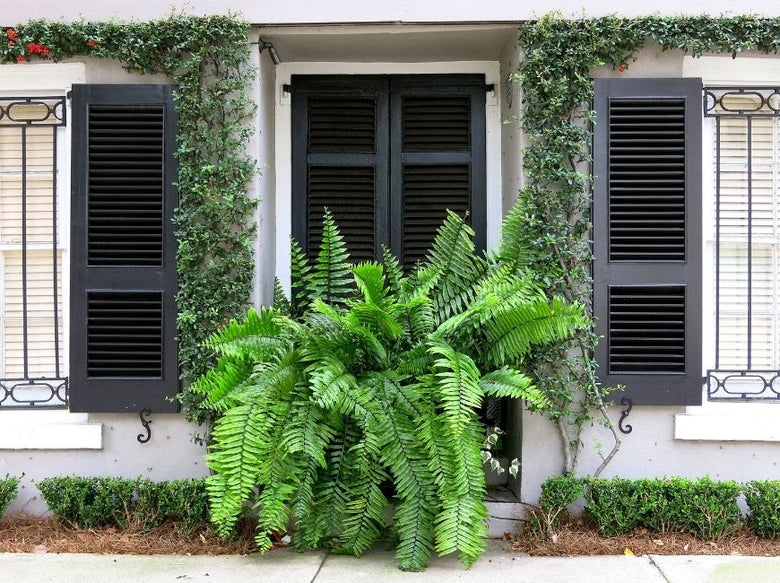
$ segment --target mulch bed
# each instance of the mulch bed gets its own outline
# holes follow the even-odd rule
[[[120,530],[115,528],[85,529],[75,529],[62,525],[55,518],[10,519],[0,522],[0,552],[8,552],[128,554],[148,555],[153,554],[204,554],[208,555],[231,554],[246,554],[256,549],[251,532],[243,532],[235,541],[223,542],[208,529],[202,529],[189,536],[184,536],[176,523],[166,523],[147,532],[142,532],[137,529]]]
[[[530,528],[525,528],[518,534],[511,537],[513,550],[535,556],[619,555],[627,554],[639,556],[645,554],[668,555],[735,555],[758,556],[780,556],[780,539],[761,539],[745,527],[716,541],[704,541],[685,533],[676,532],[662,533],[652,533],[644,529],[615,537],[607,538],[601,536],[594,527],[583,521],[575,521],[562,525],[554,536],[546,539],[532,532]]]

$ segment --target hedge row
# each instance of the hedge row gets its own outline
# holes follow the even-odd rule
[[[63,523],[72,527],[87,528],[107,526],[116,526],[123,529],[132,525],[144,530],[153,529],[169,519],[179,521],[182,531],[186,536],[209,524],[208,498],[204,479],[157,482],[142,478],[130,479],[111,477],[95,477],[59,476],[40,480],[37,485],[52,513]]]
[[[689,533],[706,540],[716,540],[746,524],[761,538],[772,538],[780,536],[780,480],[756,480],[742,484],[732,481],[716,481],[708,477],[693,480],[679,477],[659,479],[591,478],[576,478],[572,476],[557,476],[547,480],[542,486],[539,511],[531,518],[531,526],[543,535],[555,530],[570,504],[583,497],[585,501],[585,512],[597,525],[602,535],[611,537],[642,527],[654,532],[680,531]],[[748,516],[743,518],[738,505],[738,498],[743,493],[749,510]]]

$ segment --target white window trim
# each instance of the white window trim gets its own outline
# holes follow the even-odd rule
[[[702,406],[687,406],[684,413],[675,415],[674,437],[678,440],[780,442],[780,403],[766,401],[762,402],[708,402],[704,386]],[[685,56],[683,62],[683,77],[701,77],[706,86],[743,86],[776,84],[780,82],[780,58],[772,56],[762,57],[740,57],[733,59],[729,56],[706,56],[698,58]],[[712,141],[705,139],[702,150],[703,160],[703,231],[705,235],[702,242],[704,259],[703,282],[712,281],[712,246],[705,234],[713,232],[708,210],[712,208]],[[711,318],[704,317],[703,322],[702,338],[711,338],[714,334],[714,323]],[[703,306],[712,306],[714,301],[714,289],[704,285]],[[703,362],[705,369],[713,359],[712,347],[705,345]]]
[[[487,245],[490,249],[498,243],[502,218],[501,203],[501,113],[497,93],[501,89],[499,61],[456,61],[455,62],[399,63],[309,62],[282,63],[276,68],[275,91],[275,193],[275,244],[276,248],[275,273],[286,292],[290,291],[290,239],[292,231],[292,192],[291,107],[290,94],[283,92],[283,85],[291,84],[291,75],[317,74],[326,75],[349,74],[484,74],[487,85],[493,84],[497,89],[486,96],[486,187]]]
[[[89,423],[88,414],[70,412],[65,410],[0,409],[0,450],[57,450],[102,449],[102,423]],[[11,96],[67,95],[74,83],[86,83],[86,68],[84,63],[28,63],[0,66],[0,77],[3,81],[2,94]],[[63,250],[62,261],[62,294],[63,316],[61,322],[63,333],[63,359],[66,372],[68,360],[69,300],[69,263],[70,171],[71,163],[70,143],[72,111],[68,100],[66,104],[67,126],[57,139],[58,163],[59,170],[57,179],[58,201],[58,226],[60,233],[60,246]]]

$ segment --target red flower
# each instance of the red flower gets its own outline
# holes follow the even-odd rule
[[[7,38],[12,41],[18,39],[20,35],[14,30],[14,29],[10,28],[6,31]]]
[[[97,42],[90,38],[86,43],[87,46],[92,49],[96,49],[98,48],[98,44]]]
[[[50,54],[50,50],[44,47],[43,47],[41,51],[41,54],[45,56],[47,56]]]
[[[627,66],[623,63],[621,63],[618,68],[618,71],[622,73],[626,71],[627,70]]]
[[[38,45],[35,43],[29,43],[28,46],[28,52],[32,54],[36,54],[38,51]]]
[[[19,63],[26,62],[28,58],[22,55],[23,56],[17,56],[16,58],[16,62]]]

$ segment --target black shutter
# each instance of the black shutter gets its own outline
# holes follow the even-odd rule
[[[353,262],[380,257],[382,244],[390,247],[407,269],[424,257],[448,209],[465,215],[476,231],[478,248],[486,248],[485,83],[482,75],[297,76],[292,77],[292,232],[311,258],[316,254],[321,237],[321,220],[325,206],[331,210],[344,236]]]
[[[292,99],[292,189],[293,217],[292,232],[310,258],[316,256],[321,241],[323,213],[326,207],[331,211],[344,237],[352,262],[371,260],[379,255],[389,227],[387,202],[388,174],[387,79],[379,77],[351,76],[294,76]]]
[[[391,244],[407,270],[424,258],[448,209],[463,216],[468,213],[467,219],[475,230],[478,248],[485,249],[486,243],[485,114],[485,83],[483,75],[398,76],[391,80],[391,208],[396,209],[391,226]]]
[[[702,366],[701,152],[702,87],[700,79],[597,79],[595,105],[598,116],[594,138],[594,310],[600,342],[597,351],[600,381],[607,386],[625,385],[625,394],[636,404],[661,404],[666,405],[701,404]]]
[[[131,412],[148,408],[155,412],[175,412],[178,406],[169,400],[178,390],[178,366],[175,340],[176,326],[175,290],[176,286],[176,249],[172,219],[177,200],[175,181],[176,116],[170,85],[73,85],[73,157],[71,243],[71,295],[69,401],[71,411],[108,412]]]

